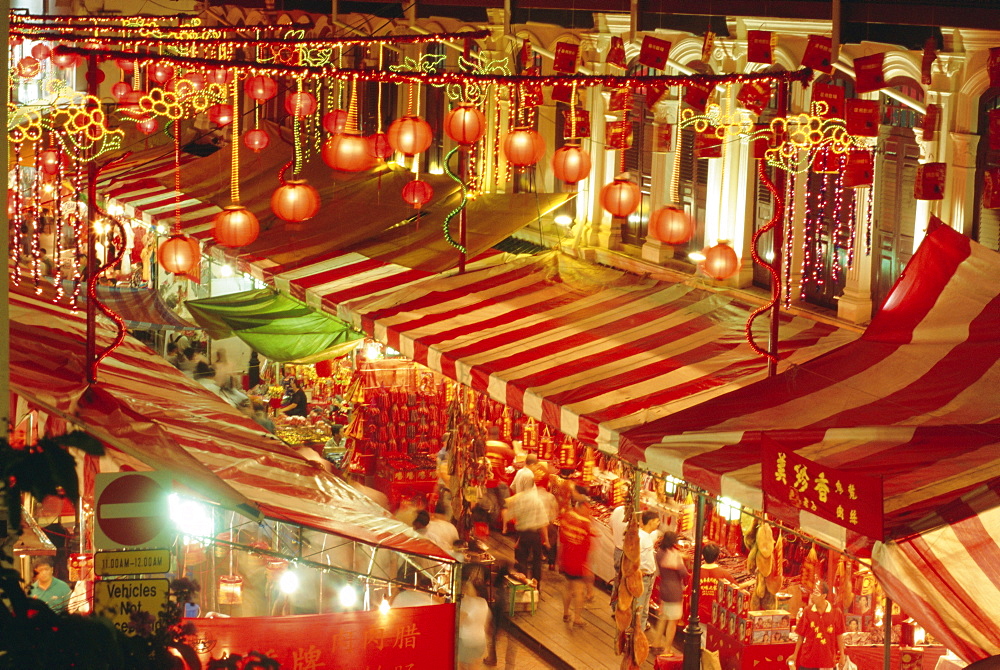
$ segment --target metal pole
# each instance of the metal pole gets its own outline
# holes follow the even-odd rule
[[[459,213],[459,243],[462,249],[459,260],[459,272],[460,274],[465,272],[467,257],[467,229],[466,208],[464,205]],[[468,149],[464,145],[459,151],[459,174],[464,189],[467,178],[468,164]]]
[[[11,410],[9,388],[9,296],[10,248],[9,234],[0,235],[0,271],[3,275],[0,279],[0,331],[4,336],[0,338],[0,439],[6,439],[9,435]],[[9,90],[6,84],[9,76],[9,61],[4,57],[2,67],[2,80],[5,84],[0,92],[0,117],[2,128],[7,129],[7,111]],[[10,4],[9,0],[3,0],[0,4],[0,36],[5,44],[9,44],[9,22]],[[0,203],[0,219],[3,231],[9,231],[8,204],[8,188],[18,188],[19,184],[9,184],[3,191]],[[5,155],[11,155],[5,129]],[[3,514],[0,518],[5,519]]]
[[[685,636],[683,655],[683,670],[700,670],[701,637],[702,631],[698,614],[700,594],[701,557],[703,541],[705,506],[705,500],[703,492],[697,492],[693,564],[689,620],[688,625],[684,632]]]
[[[772,296],[776,299],[771,309],[768,349],[773,358],[768,358],[768,377],[777,375],[781,297],[782,257],[784,230],[783,224],[785,208],[790,205],[786,201],[782,206],[776,224],[772,229],[772,256],[771,265],[777,269],[778,275],[772,288]],[[778,85],[777,113],[780,118],[788,115],[788,84],[783,82]],[[775,169],[774,185],[781,198],[785,192],[786,176],[784,170]]]
[[[884,604],[884,608],[883,631],[884,635],[883,648],[883,670],[890,670],[891,664],[892,630],[892,599],[886,594]]]
[[[87,261],[84,279],[87,287],[86,332],[86,373],[88,386],[97,382],[96,353],[96,321],[97,307],[95,297],[90,294],[96,272],[96,246],[97,196],[96,189],[97,167],[93,155],[88,162],[88,220],[87,243]],[[91,54],[88,58],[88,70],[87,74],[89,99],[88,106],[93,106],[98,95],[98,66],[96,56]]]

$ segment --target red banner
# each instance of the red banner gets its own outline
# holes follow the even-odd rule
[[[573,84],[555,84],[552,88],[550,99],[555,102],[562,102],[567,104],[571,104],[573,95]]]
[[[737,102],[751,111],[756,114],[761,114],[772,97],[772,84],[765,81],[757,80],[746,83],[742,86],[737,96]]]
[[[936,40],[933,36],[928,38],[925,42],[923,50],[921,68],[921,83],[927,85],[932,84],[932,66],[937,57],[936,52]]]
[[[632,123],[626,119],[622,121],[606,122],[606,148],[610,150],[621,149],[629,149],[632,145],[633,134],[632,131]]]
[[[801,63],[802,67],[808,67],[814,70],[826,73],[832,72],[831,56],[832,52],[832,38],[827,36],[810,35],[808,41]]]
[[[647,35],[643,39],[639,56],[639,63],[655,69],[665,70],[671,47],[671,42]]]
[[[653,109],[654,107],[664,95],[669,87],[665,84],[661,83],[654,83],[645,85],[645,104],[648,109]]]
[[[579,48],[578,44],[563,42],[556,43],[553,62],[553,71],[561,73],[574,74],[576,71],[576,64]]]
[[[749,62],[769,64],[773,63],[772,42],[773,34],[769,31],[749,30],[747,33],[747,59]]]
[[[611,44],[606,59],[607,64],[616,66],[624,69],[626,65],[626,56],[623,39],[618,36],[611,37]]]
[[[991,87],[1000,87],[1000,47],[989,48],[988,57],[987,68],[990,80]]]
[[[630,90],[626,88],[622,89],[612,89],[610,92],[609,101],[607,111],[612,112],[617,112],[626,110],[630,105]]]
[[[279,662],[281,668],[320,668],[326,670],[417,670],[424,668],[449,668],[454,665],[455,645],[455,606],[450,604],[392,609],[384,615],[377,611],[270,617],[186,619],[197,627],[197,639],[211,641],[210,649],[199,656],[205,666],[211,658],[222,658],[225,653],[246,656],[251,651],[257,651]]]
[[[693,82],[687,87],[683,101],[697,111],[704,112],[710,95],[714,89],[714,84]]]
[[[654,126],[655,130],[653,148],[653,152],[669,152],[675,149],[673,141],[673,126],[669,124],[659,124]]]
[[[713,52],[716,34],[710,30],[706,30],[703,40],[701,60],[706,63],[710,61],[712,57],[712,50]]]
[[[945,186],[946,164],[941,162],[927,163],[918,165],[917,173],[914,183],[914,198],[920,200],[942,200]]]
[[[527,107],[538,106],[544,104],[544,98],[542,86],[535,82],[528,81],[527,83],[520,85],[521,105]],[[534,76],[538,74],[537,68],[529,68],[523,72],[527,76]]]
[[[995,109],[987,111],[988,121],[989,148],[992,150],[1000,150],[1000,109]]]
[[[843,178],[843,186],[846,188],[851,188],[863,186],[869,186],[873,184],[874,170],[874,152],[863,149],[851,149],[849,152],[846,166]]]
[[[695,136],[694,149],[694,154],[696,158],[721,158],[722,154],[722,140],[717,134],[715,127],[710,126],[703,132],[697,132]]]
[[[522,43],[521,49],[519,55],[520,65],[522,70],[530,67],[533,62],[532,47],[529,39],[525,39]]]
[[[588,111],[583,109],[564,110],[564,129],[563,133],[564,139],[570,139],[589,138],[591,134],[590,115]],[[575,124],[572,120],[575,112]]]
[[[762,477],[765,496],[765,511],[776,515],[791,523],[797,524],[798,519],[782,513],[790,508],[803,510],[874,539],[883,539],[883,488],[881,478],[851,470],[827,467],[799,456],[795,451],[764,435],[762,441]]]
[[[1000,209],[1000,168],[993,168],[984,171],[984,185],[982,203],[982,207],[986,209]]]
[[[880,107],[878,101],[854,99],[846,100],[846,128],[851,135],[869,137],[874,137],[878,135]]]
[[[856,88],[856,93],[866,93],[884,88],[886,84],[884,77],[884,53],[879,53],[857,58],[854,61]]]
[[[929,141],[933,140],[940,121],[941,108],[939,104],[927,104],[927,111],[923,119],[921,127],[924,141]]]
[[[813,104],[811,111],[813,114],[824,118],[844,118],[845,98],[845,93],[842,87],[835,85],[817,83],[813,85],[812,95],[811,100]],[[825,107],[814,104],[819,102],[826,103]]]

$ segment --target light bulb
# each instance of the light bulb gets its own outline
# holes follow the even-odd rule
[[[339,599],[342,606],[346,608],[349,608],[355,605],[357,601],[357,593],[350,584],[346,584],[339,590]]]
[[[300,583],[299,577],[296,573],[290,570],[286,570],[281,576],[279,580],[279,588],[282,593],[287,594],[293,594],[298,590]]]
[[[378,608],[380,613],[384,615],[388,613],[390,609],[390,604],[387,599],[383,598]]]

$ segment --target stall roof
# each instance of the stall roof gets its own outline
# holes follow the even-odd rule
[[[339,479],[312,464],[213,393],[193,382],[132,337],[102,361],[97,385],[87,388],[84,380],[84,345],[86,324],[83,316],[12,289],[10,304],[11,332],[11,389],[43,408],[84,423],[88,432],[155,469],[170,471],[178,482],[206,498],[254,517],[257,507],[268,515],[374,545],[449,559],[438,548],[416,536],[413,530],[389,517],[384,510]],[[98,323],[98,344],[104,346],[111,340],[112,330]]]
[[[729,294],[688,284],[653,280],[583,262],[555,251],[484,267],[471,267],[466,273],[427,279],[386,295],[358,299],[341,304],[340,313],[344,319],[416,361],[571,435],[613,453],[617,451],[619,433],[764,377],[767,365],[747,347],[744,330],[751,306]],[[784,316],[781,324],[783,366],[798,363],[851,340],[857,334],[804,318]]]

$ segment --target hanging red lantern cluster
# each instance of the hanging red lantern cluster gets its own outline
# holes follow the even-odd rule
[[[256,152],[258,152],[269,146],[270,138],[266,131],[259,129],[252,129],[243,134],[243,142],[246,147]]]
[[[486,133],[486,119],[484,114],[473,105],[467,103],[458,106],[449,112],[445,119],[444,128],[447,135],[458,144],[467,146],[474,144]]]
[[[649,235],[654,239],[664,244],[671,245],[680,245],[689,242],[695,234],[695,222],[685,211],[673,206],[666,206],[656,209],[650,216],[648,227]]]
[[[716,245],[704,251],[705,260],[699,263],[699,268],[707,275],[713,279],[720,281],[730,278],[738,272],[741,266],[740,260],[734,249],[725,241],[719,241]]]
[[[554,151],[552,163],[553,172],[556,178],[568,184],[575,184],[588,177],[591,169],[591,159],[588,153],[575,144],[568,144]]]
[[[244,89],[250,98],[260,103],[267,101],[277,95],[278,89],[278,85],[272,77],[264,75],[257,75],[247,79],[244,85]]]
[[[68,69],[76,66],[79,62],[80,58],[75,54],[62,52],[57,48],[51,55],[51,61],[53,65],[61,69]]]
[[[216,68],[206,72],[207,79],[209,83],[216,84],[222,87],[227,87],[232,83],[234,75],[232,71],[228,68]]]
[[[638,209],[641,199],[641,191],[637,184],[627,179],[617,177],[613,182],[604,186],[600,193],[600,199],[603,208],[615,217],[626,218]]]
[[[183,274],[195,267],[200,255],[200,250],[198,240],[176,232],[159,245],[157,252],[157,257],[160,264],[166,271],[175,274]]]
[[[409,157],[421,153],[429,148],[433,140],[433,132],[429,124],[419,116],[409,115],[397,119],[390,124],[387,134],[387,140],[393,150]]]
[[[379,132],[373,135],[369,138],[369,142],[372,156],[377,159],[382,160],[386,160],[393,155],[393,147],[389,144],[387,134]]]
[[[546,149],[544,140],[538,132],[529,128],[517,128],[509,133],[505,139],[503,146],[504,155],[510,164],[519,167],[526,167],[534,165],[543,157]]]
[[[213,234],[215,239],[220,245],[228,247],[241,247],[251,243],[256,239],[259,233],[259,223],[255,215],[244,207],[239,205],[231,205],[226,207],[213,218]]]
[[[433,187],[428,183],[421,180],[414,180],[407,183],[402,190],[402,197],[404,201],[411,205],[416,209],[419,209],[433,198]]]

